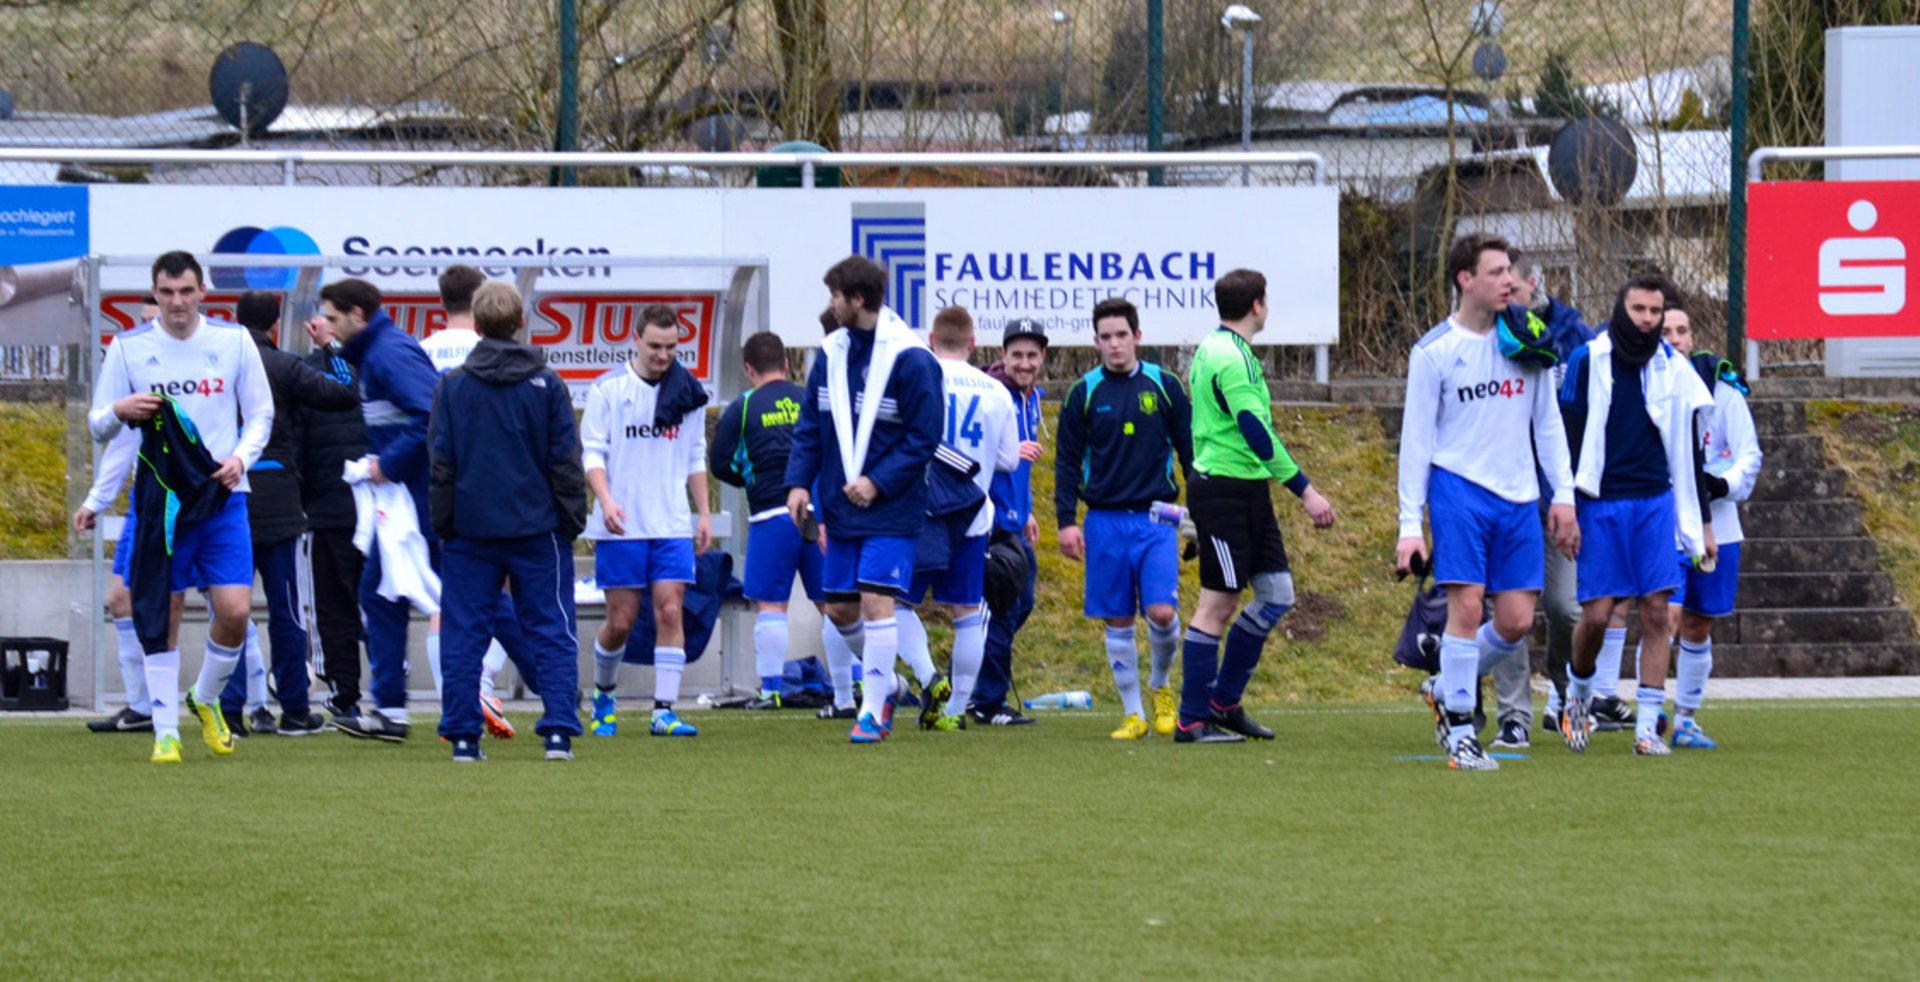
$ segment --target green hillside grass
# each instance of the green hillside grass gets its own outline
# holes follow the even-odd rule
[[[1893,578],[1900,603],[1910,606],[1920,595],[1920,492],[1920,405],[1815,401],[1807,404],[1809,430],[1824,437],[1829,464],[1850,474],[1852,491],[1863,501],[1862,519],[1868,533],[1877,540],[1881,565]]]

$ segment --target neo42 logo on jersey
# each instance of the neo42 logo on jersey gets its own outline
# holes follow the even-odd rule
[[[206,396],[224,394],[226,380],[215,376],[215,378],[178,380],[151,383],[150,390],[151,394],[175,397],[186,395],[199,395]]]
[[[1456,390],[1459,401],[1463,403],[1483,398],[1500,397],[1511,398],[1524,396],[1525,378],[1520,378],[1488,381],[1469,386],[1462,386]]]

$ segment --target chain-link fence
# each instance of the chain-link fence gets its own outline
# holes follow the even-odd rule
[[[12,111],[0,114],[0,145],[543,150],[568,143],[585,150],[754,150],[801,138],[839,150],[1216,149],[1309,150],[1323,155],[1341,192],[1342,339],[1332,362],[1337,375],[1397,375],[1410,342],[1445,313],[1444,245],[1463,230],[1500,233],[1539,261],[1548,291],[1602,321],[1616,286],[1630,271],[1662,270],[1695,295],[1695,323],[1718,344],[1726,296],[1732,0],[1255,0],[1251,18],[1230,15],[1223,0],[696,0],[330,0],[159,2],[145,0],[0,0],[0,48],[15,53],[0,70]],[[1818,140],[1820,30],[1841,23],[1913,22],[1920,0],[1843,0],[1818,6],[1773,0],[1755,4],[1754,139]],[[248,141],[209,107],[209,74],[221,52],[243,40],[271,46],[286,67],[288,107]],[[274,183],[278,170],[231,165],[168,169],[9,168],[0,179]],[[1139,183],[1141,173],[870,170],[845,175],[854,184]],[[551,173],[322,166],[301,171],[306,183],[548,183]],[[679,168],[579,174],[580,181],[626,185],[741,183],[749,173]],[[1571,173],[1554,175],[1549,145],[1565,125],[1608,120]],[[1241,168],[1167,172],[1167,184],[1239,183]],[[1275,351],[1276,375],[1310,373],[1310,353]],[[1163,52],[1164,98],[1157,112],[1149,85],[1155,48]],[[1250,172],[1259,184],[1302,181],[1299,172]],[[1768,362],[1806,358],[1810,351],[1781,347]],[[1634,178],[1608,186],[1627,156]]]

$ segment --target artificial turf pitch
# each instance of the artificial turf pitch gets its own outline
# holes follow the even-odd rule
[[[344,739],[253,737],[232,758],[213,760],[188,720],[182,766],[148,765],[149,736],[90,735],[71,719],[0,723],[0,974],[8,978],[570,978],[913,977],[1242,978],[1309,977],[1910,977],[1920,963],[1920,790],[1913,754],[1920,703],[1877,702],[1711,705],[1703,718],[1724,749],[1637,760],[1625,734],[1600,734],[1582,757],[1547,737],[1495,775],[1451,773],[1434,755],[1430,717],[1416,708],[1361,706],[1257,711],[1280,732],[1277,743],[1216,746],[1110,742],[1111,713],[1051,714],[1037,727],[946,735],[903,730],[884,747],[848,746],[845,726],[800,714],[695,713],[697,740],[649,739],[635,711],[618,739],[580,739],[574,763],[546,763],[533,736],[488,744],[489,762],[455,767],[426,723],[404,747]]]

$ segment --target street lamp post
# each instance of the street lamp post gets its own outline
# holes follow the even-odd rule
[[[1251,152],[1252,144],[1254,28],[1260,23],[1261,17],[1245,5],[1235,4],[1226,9],[1222,18],[1222,25],[1229,31],[1240,30],[1243,36],[1241,103],[1242,113],[1241,127],[1242,147],[1243,152]],[[1242,167],[1242,186],[1250,186],[1251,180],[1250,167]]]
[[[1070,111],[1070,95],[1073,31],[1073,17],[1063,9],[1055,9],[1051,15],[1052,22],[1058,27],[1063,28],[1063,43],[1062,68],[1060,81],[1058,113],[1060,130],[1064,133],[1067,128],[1067,115]]]

